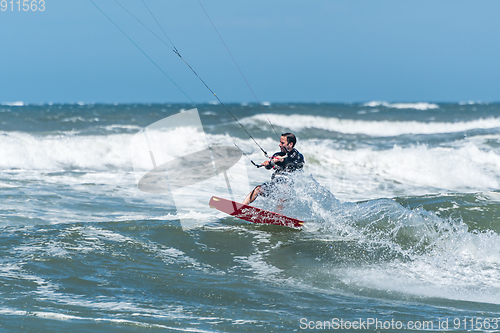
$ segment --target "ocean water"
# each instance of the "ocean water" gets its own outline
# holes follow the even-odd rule
[[[171,194],[140,192],[133,170],[130,143],[135,134],[156,121],[194,107],[190,105],[146,104],[108,105],[93,104],[53,105],[26,105],[18,103],[0,105],[0,332],[145,332],[283,332],[327,329],[340,331],[395,332],[424,330],[433,332],[500,331],[500,104],[472,102],[443,104],[425,103],[392,103],[376,101],[356,104],[263,104],[234,104],[227,106],[262,147],[271,154],[279,149],[276,133],[291,131],[298,136],[297,148],[307,159],[303,174],[297,175],[283,213],[306,220],[303,229],[249,224],[207,207],[178,211]],[[228,137],[256,162],[266,159],[257,146],[220,105],[205,104],[197,106],[207,141],[211,144]],[[270,179],[271,171],[256,168],[244,157],[250,188]],[[253,204],[268,209],[276,208],[276,201],[259,197]],[[195,220],[196,228],[182,228],[181,219]],[[189,144],[176,139],[165,143],[165,148]],[[204,200],[211,187],[191,195]]]

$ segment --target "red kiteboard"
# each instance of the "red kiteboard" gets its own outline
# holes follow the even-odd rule
[[[222,198],[214,196],[210,199],[209,205],[210,206],[230,215],[244,220],[250,222],[255,223],[270,224],[291,227],[302,227],[303,221],[280,214],[258,208]]]

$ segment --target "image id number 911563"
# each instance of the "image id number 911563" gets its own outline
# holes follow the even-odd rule
[[[45,0],[0,0],[0,10],[4,12],[7,11],[29,12],[29,11],[33,12],[38,11],[45,11],[46,7]]]

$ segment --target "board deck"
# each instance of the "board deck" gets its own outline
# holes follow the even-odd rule
[[[270,224],[291,227],[303,227],[303,221],[277,213],[246,205],[237,202],[214,196],[210,200],[209,204],[210,206],[230,215],[244,220],[250,222],[255,223]]]

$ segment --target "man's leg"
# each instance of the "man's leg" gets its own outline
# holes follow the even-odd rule
[[[290,186],[288,183],[284,182],[283,183],[281,189],[285,195],[285,196],[278,199],[279,203],[278,201],[277,209],[279,213],[280,212],[283,210],[285,202],[289,201],[291,193],[290,192]]]
[[[247,205],[253,202],[256,198],[261,192],[261,187],[260,185],[256,187],[246,196],[246,197],[243,202],[244,205]]]

